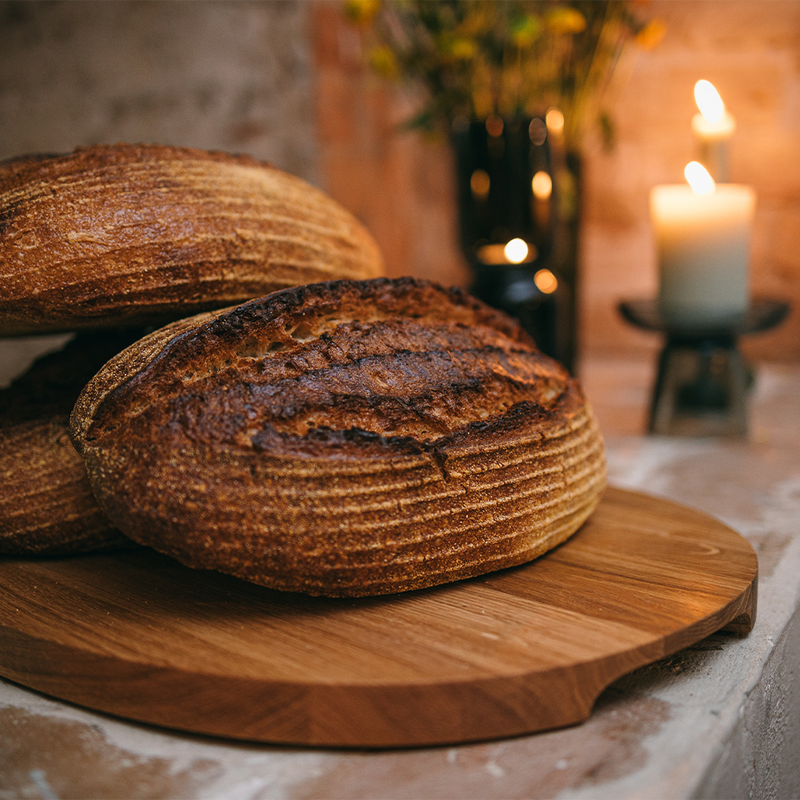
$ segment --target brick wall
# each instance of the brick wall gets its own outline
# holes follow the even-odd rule
[[[619,299],[654,296],[657,290],[656,262],[648,209],[650,186],[681,181],[683,166],[697,155],[689,124],[695,109],[692,86],[701,77],[714,82],[739,126],[731,147],[731,180],[753,185],[758,197],[751,265],[752,292],[791,300],[796,311],[776,332],[749,338],[744,346],[753,359],[800,360],[800,72],[800,3],[795,0],[654,0],[641,8],[647,15],[664,19],[669,31],[659,47],[649,52],[629,50],[621,63],[608,99],[617,125],[617,147],[609,154],[591,140],[585,148],[582,321],[583,351],[589,353],[635,354],[654,350],[659,339],[625,325],[615,310]],[[447,145],[397,130],[414,106],[411,98],[395,87],[390,87],[362,69],[357,38],[342,19],[340,5],[332,0],[321,0],[314,5],[313,22],[321,164],[324,186],[365,221],[383,246],[391,273],[427,276],[448,283],[468,283],[469,276],[456,247],[451,158]]]
[[[456,224],[451,154],[447,146],[401,129],[414,110],[413,98],[364,69],[358,33],[343,19],[341,5],[334,0],[315,2],[312,15],[313,45],[316,61],[317,112],[321,168],[324,187],[366,224],[376,237],[385,255],[389,275],[396,276],[411,274],[461,286],[468,281],[468,273],[455,246]]]

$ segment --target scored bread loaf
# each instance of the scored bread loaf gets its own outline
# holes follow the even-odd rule
[[[76,336],[62,350],[42,356],[8,387],[0,390],[0,555],[22,555],[53,556],[134,546],[133,542],[119,532],[98,506],[91,489],[83,461],[70,441],[68,425],[70,412],[84,385],[106,361],[136,339],[135,332],[106,331],[101,334],[86,333]]]
[[[153,145],[97,145],[62,155],[23,156],[0,163],[0,336],[78,329],[162,324],[207,309],[223,307],[288,286],[339,278],[371,278],[382,274],[382,257],[371,235],[346,209],[301,179],[246,156]]]
[[[377,595],[431,586],[526,562],[570,537],[595,508],[605,484],[604,448],[596,421],[580,387],[562,366],[540,353],[518,323],[460,291],[409,279],[329,282],[289,289],[221,312],[205,314],[156,331],[111,360],[86,387],[73,410],[70,434],[84,458],[98,502],[124,533],[192,567],[214,569],[277,589],[333,596]]]

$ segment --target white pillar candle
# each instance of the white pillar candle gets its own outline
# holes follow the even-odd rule
[[[652,189],[650,198],[651,216],[657,242],[660,282],[659,305],[662,316],[668,323],[684,327],[701,326],[734,319],[745,312],[749,303],[748,266],[752,222],[755,206],[755,193],[750,187],[731,184],[718,185],[709,194],[698,194],[689,184],[656,186]]]

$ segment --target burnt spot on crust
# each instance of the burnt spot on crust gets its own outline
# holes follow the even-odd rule
[[[532,341],[516,323],[464,293],[410,278],[397,280],[340,281],[288,289],[224,312],[176,335],[141,369],[107,393],[94,410],[85,440],[96,442],[131,424],[138,431],[178,431],[189,440],[213,441],[230,446],[262,448],[272,433],[303,438],[317,431],[359,431],[397,441],[411,439],[427,445],[473,426],[500,420],[513,408],[522,403],[530,416],[546,417],[558,404],[571,382],[565,369],[536,350]]]
[[[516,322],[461,292],[413,279],[319,283],[279,292],[234,308],[185,320],[152,333],[110,361],[86,387],[72,414],[71,433],[83,456],[99,504],[125,534],[192,567],[219,570],[272,588],[333,596],[368,596],[416,589],[470,577],[531,560],[571,536],[594,509],[606,482],[602,438],[579,386],[561,366],[540,353]]]

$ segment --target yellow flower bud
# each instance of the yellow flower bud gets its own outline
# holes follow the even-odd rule
[[[547,23],[551,30],[558,34],[573,34],[582,32],[586,28],[587,24],[586,20],[583,14],[576,9],[568,7],[553,8],[547,13],[546,18]]]
[[[451,53],[452,57],[458,60],[470,60],[475,54],[476,50],[476,46],[473,41],[466,39],[457,39],[452,42],[451,49]]]
[[[379,74],[387,78],[395,79],[399,73],[399,67],[395,55],[389,47],[384,45],[380,45],[371,49],[369,53],[369,62],[372,68]]]
[[[469,60],[473,57],[476,51],[476,44],[472,40],[461,37],[455,37],[451,32],[444,32],[436,39],[437,51],[445,62]]]

